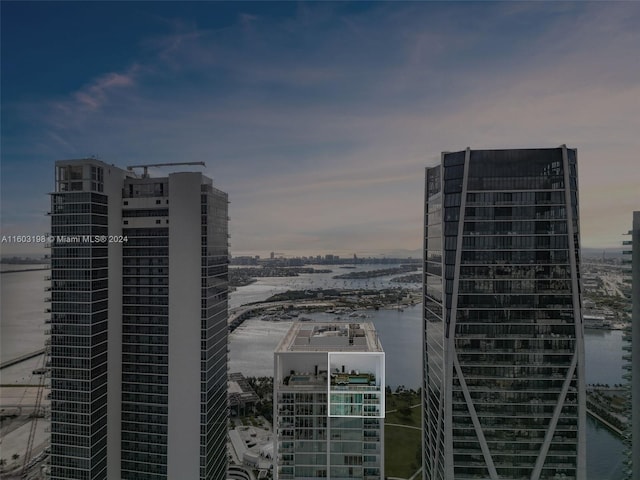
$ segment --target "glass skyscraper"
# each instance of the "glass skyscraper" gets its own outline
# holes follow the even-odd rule
[[[549,149],[494,150],[470,150],[442,154],[441,164],[426,170],[425,209],[423,445],[424,479],[585,479],[585,427],[584,344],[581,309],[577,161],[576,150],[564,147]]]
[[[637,368],[640,351],[640,293],[640,211],[633,212],[632,229],[627,232],[631,238],[622,242],[626,246],[623,254],[631,256],[623,260],[630,285],[629,298],[631,305],[631,319],[624,332],[624,343],[623,348],[626,353],[622,356],[625,361],[623,366],[626,392],[626,413],[628,421],[623,440],[625,445],[625,480],[633,480],[640,479],[640,411],[640,375]]]
[[[174,173],[162,178],[142,177],[91,158],[56,162],[56,190],[52,195],[51,342],[51,478],[57,480],[114,478],[144,480],[183,478],[223,480],[226,476],[227,388],[227,273],[228,262],[227,195],[213,187],[211,180],[197,172]]]

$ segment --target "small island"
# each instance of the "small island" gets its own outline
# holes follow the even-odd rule
[[[404,264],[397,267],[382,269],[370,270],[362,272],[351,272],[339,275],[333,276],[332,279],[366,279],[413,272],[419,269],[421,265],[415,264]]]
[[[296,277],[302,274],[332,273],[332,270],[326,269],[316,269],[309,267],[244,267],[240,268],[229,268],[229,287],[236,287],[245,286],[255,282],[257,278],[274,277]]]

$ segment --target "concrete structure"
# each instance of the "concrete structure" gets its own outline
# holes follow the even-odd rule
[[[294,323],[276,350],[274,357],[274,417],[275,441],[274,478],[278,480],[293,479],[382,479],[384,475],[384,450],[385,370],[384,353],[372,324],[363,322],[355,323],[306,323]]]
[[[94,159],[56,161],[56,190],[51,195],[52,252],[51,283],[51,479],[96,479],[113,478],[151,480],[174,478],[224,479],[226,472],[227,388],[227,194],[214,188],[210,179],[196,172],[173,173],[163,178],[142,177]]]
[[[640,375],[636,372],[640,371],[640,306],[640,211],[635,211],[633,215],[632,229],[628,232],[632,239],[623,242],[626,247],[624,253],[632,257],[624,262],[630,266],[631,280],[631,321],[624,334],[625,344],[624,348],[627,353],[623,357],[626,361],[624,378],[627,382],[627,414],[629,419],[628,428],[624,437],[626,459],[625,460],[625,478],[629,480],[640,480]]]
[[[255,406],[260,399],[249,383],[240,372],[237,372],[228,374],[228,403],[231,411],[231,415],[245,416],[248,412],[252,413]]]
[[[585,425],[584,344],[581,307],[577,167],[576,150],[563,147],[552,149],[502,150],[470,150],[442,154],[442,164],[426,170],[424,299],[423,470],[424,479],[586,479]]]

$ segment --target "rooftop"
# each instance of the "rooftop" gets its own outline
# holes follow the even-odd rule
[[[307,351],[324,352],[383,352],[377,333],[371,322],[346,323],[319,323],[295,322],[279,345],[275,352],[303,352]]]
[[[228,395],[230,406],[233,407],[250,403],[254,404],[259,401],[259,398],[246,379],[241,373],[230,373],[228,376]]]

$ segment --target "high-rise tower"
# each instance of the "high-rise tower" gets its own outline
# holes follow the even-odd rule
[[[551,149],[502,150],[468,150],[442,154],[441,164],[426,170],[425,216],[423,442],[424,479],[585,479],[585,419],[584,348],[580,287],[580,257],[576,150],[563,147]]]
[[[141,177],[94,159],[56,161],[56,189],[52,196],[51,339],[52,394],[51,403],[51,479],[98,479],[111,478],[157,480],[172,478],[226,479],[227,379],[227,195],[213,187],[210,179],[196,172],[175,173],[163,178]]]
[[[640,211],[633,212],[632,229],[627,232],[632,238],[623,242],[626,247],[623,253],[632,257],[623,261],[629,268],[627,272],[630,278],[631,287],[629,294],[629,298],[631,305],[631,320],[625,329],[623,349],[627,352],[623,357],[625,363],[623,367],[626,371],[623,376],[626,381],[626,410],[628,422],[624,437],[625,449],[625,480],[640,480],[640,428],[640,374],[637,367],[640,363],[640,303]]]
[[[322,324],[316,323],[295,323],[280,344],[274,355],[274,416],[276,432],[274,444],[274,476],[275,480],[298,479],[349,479],[380,480],[384,478],[384,453],[385,373],[384,352],[371,322]]]

